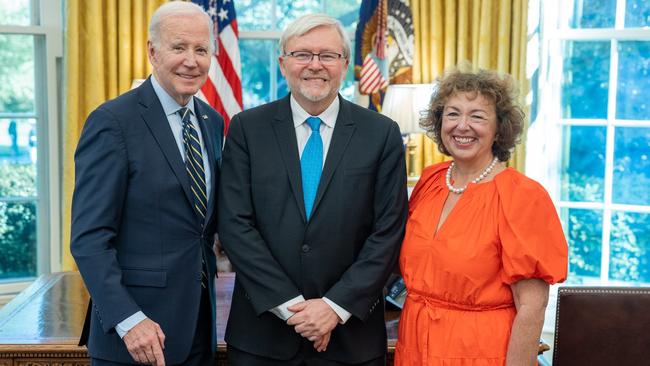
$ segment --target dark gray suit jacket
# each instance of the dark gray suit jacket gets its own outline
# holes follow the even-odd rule
[[[220,239],[237,273],[229,321],[226,330],[226,341],[231,345],[246,352],[277,359],[289,359],[298,352],[302,337],[269,310],[301,294],[307,299],[325,296],[354,315],[346,324],[336,326],[323,358],[347,362],[360,362],[381,356],[386,352],[386,336],[382,288],[398,256],[407,214],[407,193],[404,154],[401,136],[397,124],[388,118],[340,98],[340,108],[318,190],[311,219],[307,223],[304,209],[299,156],[289,97],[240,113],[233,118],[224,150],[223,177],[219,190],[219,231]]]
[[[152,320],[159,323],[166,336],[164,353],[167,363],[180,363],[188,356],[197,322],[201,292],[200,278],[202,252],[206,258],[210,279],[215,277],[216,265],[212,244],[216,228],[216,197],[220,173],[223,120],[210,106],[195,98],[195,109],[208,155],[212,177],[207,219],[202,229],[194,210],[188,177],[183,160],[166,117],[149,78],[141,86],[99,106],[87,119],[75,155],[76,179],[72,210],[71,250],[92,299],[85,326],[89,331],[88,346],[91,357],[120,362],[133,362],[123,342],[113,328],[120,322],[140,310]],[[211,327],[213,348],[216,349],[214,281],[209,281],[213,318]]]

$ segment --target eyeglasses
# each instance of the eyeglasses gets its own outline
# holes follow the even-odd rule
[[[328,52],[314,53],[307,51],[295,51],[293,52],[285,53],[284,56],[288,56],[294,58],[297,63],[302,64],[307,64],[311,62],[314,56],[317,56],[321,64],[328,65],[332,65],[336,63],[340,59],[345,57],[339,53],[333,52]]]

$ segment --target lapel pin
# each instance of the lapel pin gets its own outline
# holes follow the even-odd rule
[[[202,118],[205,120],[209,119],[208,118],[208,116],[206,115],[202,115]]]

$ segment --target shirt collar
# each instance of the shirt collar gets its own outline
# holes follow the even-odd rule
[[[339,111],[340,107],[340,103],[338,95],[334,100],[328,107],[328,108],[319,115],[318,116],[324,124],[331,128],[334,128]],[[311,115],[300,106],[292,93],[290,96],[290,102],[294,124],[294,128],[296,128],[300,125],[304,123]]]
[[[180,108],[185,107],[189,109],[195,116],[194,105],[194,98],[190,98],[189,102],[184,106],[179,105],[166,91],[160,84],[157,80],[153,74],[151,76],[151,82],[154,90],[161,104],[165,114],[167,116],[177,113]]]

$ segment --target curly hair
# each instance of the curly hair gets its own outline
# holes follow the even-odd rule
[[[445,105],[450,98],[459,93],[472,93],[479,94],[494,104],[497,118],[497,128],[495,140],[492,147],[493,154],[501,161],[507,161],[510,157],[512,150],[519,141],[523,128],[525,114],[516,102],[517,90],[512,77],[507,74],[500,74],[494,71],[482,70],[475,72],[466,72],[456,69],[447,72],[437,79],[436,89],[433,94],[427,110],[420,121],[420,126],[425,130],[427,135],[435,141],[441,153],[450,156],[449,152],[443,143],[441,133],[443,112]]]

